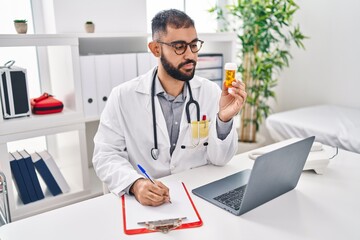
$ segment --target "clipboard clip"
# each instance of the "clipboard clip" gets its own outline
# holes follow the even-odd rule
[[[138,224],[140,224],[145,225],[148,230],[161,232],[164,233],[168,233],[168,232],[177,228],[181,226],[182,224],[183,219],[186,219],[186,217],[179,217],[181,218],[168,219],[162,220],[148,221],[142,222],[138,222]]]

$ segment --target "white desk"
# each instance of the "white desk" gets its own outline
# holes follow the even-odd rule
[[[121,206],[120,199],[113,194],[109,194],[11,223],[0,228],[0,240],[22,240],[26,239],[47,240],[84,239],[88,240],[143,239],[274,239],[317,239],[337,239],[356,240],[360,239],[359,223],[360,209],[360,155],[346,151],[340,150],[338,156],[331,161],[324,175],[317,175],[312,172],[303,172],[298,185],[295,189],[241,216],[235,216],[193,195],[193,200],[204,222],[203,227],[173,231],[167,234],[155,233],[127,236],[123,231]],[[165,178],[171,180],[182,180],[189,190],[211,181],[225,176],[246,168],[251,168],[253,161],[248,159],[247,154],[236,155],[229,164],[223,167],[205,166]]]

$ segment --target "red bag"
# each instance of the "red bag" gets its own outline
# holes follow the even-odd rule
[[[44,94],[37,98],[32,98],[31,100],[32,112],[35,114],[46,114],[57,113],[62,111],[64,106],[62,102],[56,99],[51,95],[47,93],[44,93]]]

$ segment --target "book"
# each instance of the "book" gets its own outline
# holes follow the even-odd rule
[[[54,177],[60,188],[62,192],[62,193],[66,193],[70,191],[70,188],[67,182],[56,163],[50,153],[46,151],[42,151],[44,152],[39,153],[47,165],[49,169]]]
[[[30,201],[33,202],[38,200],[38,198],[37,196],[34,188],[32,182],[28,169],[26,165],[25,160],[18,151],[10,153],[14,156],[14,157],[17,162],[23,179],[26,186],[27,191],[30,198]]]
[[[24,203],[22,204],[27,204],[31,202],[29,195],[27,191],[26,186],[16,159],[15,158],[10,152],[9,155],[10,166],[12,174],[12,175],[20,200]]]
[[[43,199],[44,199],[44,194],[41,188],[39,180],[35,170],[35,167],[33,163],[30,155],[27,151],[23,150],[19,152],[21,156],[22,156],[24,160],[28,171],[31,179],[32,184],[36,194],[38,200]]]
[[[49,153],[47,150],[37,153],[38,157],[39,155],[44,162],[44,163],[47,167],[51,175],[53,176],[54,180],[56,183],[61,192],[62,193],[66,193],[70,191],[70,188],[67,182],[56,163],[53,158]]]
[[[39,153],[33,153],[32,155],[31,153],[31,158],[34,164],[35,168],[40,175],[41,177],[44,181],[48,189],[53,196],[55,196],[61,194],[62,192],[54,177],[42,157]]]

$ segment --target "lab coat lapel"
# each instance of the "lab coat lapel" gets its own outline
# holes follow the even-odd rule
[[[150,71],[143,77],[139,79],[139,83],[137,87],[137,92],[142,93],[146,95],[144,105],[146,106],[146,110],[148,113],[148,118],[151,122],[152,120],[152,112],[151,95],[151,91],[152,83],[153,79],[154,69]],[[170,145],[170,141],[168,136],[169,136],[165,120],[159,101],[157,97],[155,97],[154,100],[156,116],[157,128],[158,143],[163,142],[165,142],[163,140],[159,140],[160,138],[164,138],[168,144],[169,145]],[[153,129],[150,130],[153,131]]]

